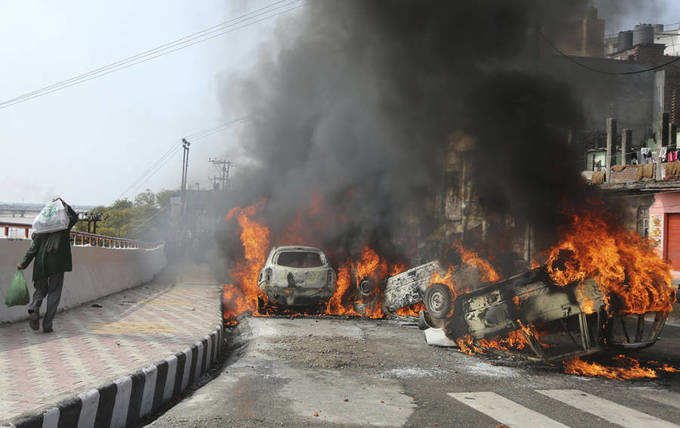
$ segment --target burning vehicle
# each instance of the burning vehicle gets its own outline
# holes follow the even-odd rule
[[[438,329],[464,352],[481,353],[490,351],[518,356],[531,360],[551,361],[609,351],[626,352],[649,347],[657,341],[666,321],[667,311],[653,311],[637,314],[622,314],[617,302],[609,300],[595,280],[591,278],[559,285],[551,278],[549,266],[542,266],[504,280],[487,283],[481,282],[477,269],[466,267],[453,272],[446,272],[436,260],[389,278],[386,284],[384,305],[387,312],[423,301],[425,310],[420,312],[420,329]]]
[[[266,296],[266,299],[258,297],[258,311],[264,312],[271,307],[302,307],[317,310],[325,307],[327,302],[334,293],[337,279],[335,271],[330,265],[324,252],[317,248],[305,246],[281,246],[272,248],[258,277],[258,286]]]

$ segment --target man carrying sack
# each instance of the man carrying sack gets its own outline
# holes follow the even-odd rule
[[[32,300],[28,307],[29,319],[29,325],[34,330],[39,330],[39,311],[43,299],[47,296],[47,305],[43,323],[43,332],[48,333],[53,331],[53,320],[56,314],[60,299],[63,284],[64,272],[72,271],[72,257],[70,243],[70,230],[76,223],[78,219],[77,213],[59,197],[45,206],[33,223],[33,240],[22,261],[17,265],[18,269],[23,270],[34,260],[33,277],[35,289]]]

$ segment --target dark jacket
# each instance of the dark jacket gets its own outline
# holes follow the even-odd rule
[[[70,243],[70,230],[76,223],[78,219],[77,214],[68,204],[64,203],[69,220],[68,230],[45,234],[36,234],[20,265],[24,270],[35,258],[33,270],[33,281],[43,279],[55,274],[72,271],[72,257]],[[49,246],[56,246],[56,250],[48,251]]]

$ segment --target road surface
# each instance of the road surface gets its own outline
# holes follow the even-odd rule
[[[594,426],[670,427],[680,425],[680,374],[667,376],[659,380],[631,381],[586,378],[563,374],[559,367],[515,366],[497,365],[493,359],[465,355],[450,349],[426,346],[422,332],[415,327],[394,321],[320,319],[246,318],[233,336],[232,355],[220,375],[151,423],[152,427],[298,426],[445,426],[496,427],[500,425],[537,427]],[[654,347],[640,354],[639,358],[662,360],[680,367],[680,327],[669,326],[664,332],[664,339]]]

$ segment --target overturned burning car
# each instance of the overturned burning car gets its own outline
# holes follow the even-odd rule
[[[593,278],[560,286],[552,280],[545,265],[505,280],[489,283],[481,283],[477,269],[466,267],[447,273],[435,260],[387,279],[384,296],[385,311],[392,312],[398,308],[420,302],[424,303],[425,310],[420,312],[420,328],[439,332],[465,352],[489,352],[510,354],[533,360],[552,361],[610,350],[621,352],[641,349],[651,346],[657,341],[666,321],[667,313],[658,311],[636,314],[626,314],[618,311],[615,299],[607,298]],[[425,334],[428,339],[436,336]]]

